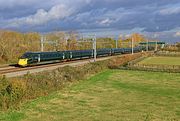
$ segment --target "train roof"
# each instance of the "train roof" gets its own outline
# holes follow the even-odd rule
[[[51,53],[64,52],[62,51],[50,51],[42,52],[38,51],[40,52],[27,52],[24,54],[36,54],[47,53]]]
[[[72,51],[77,52],[81,52],[92,51],[92,49],[88,49],[90,50],[74,50],[60,51],[51,51],[39,52],[41,51],[35,52],[31,52],[31,51],[24,53],[25,55],[28,54],[48,54],[52,53],[53,55],[53,53],[64,52],[71,52]],[[130,48],[103,48],[101,49],[96,49],[99,50],[103,50],[116,49],[132,49]],[[137,46],[137,48],[138,48],[138,47]]]
[[[68,52],[75,51],[73,52],[83,51],[81,52],[89,51],[93,51],[91,50],[69,50],[65,51],[52,51],[40,52],[41,51],[37,52],[27,52],[23,54],[48,54],[53,53],[64,52]]]

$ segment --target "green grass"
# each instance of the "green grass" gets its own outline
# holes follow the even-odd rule
[[[59,120],[68,121],[101,121],[149,121],[153,120],[158,121],[171,121],[169,120],[178,121],[180,118],[180,74],[176,74],[155,72],[147,72],[115,70],[109,70],[96,75],[87,80],[81,81],[66,88],[58,92],[52,94],[46,97],[42,97],[25,104],[21,107],[23,108],[18,111],[8,112],[4,113],[0,113],[0,120],[11,121],[17,121],[21,120],[28,121],[61,121]]]
[[[138,63],[141,64],[157,64],[160,65],[158,64],[163,65],[180,65],[180,57],[150,57],[145,59],[142,61]]]

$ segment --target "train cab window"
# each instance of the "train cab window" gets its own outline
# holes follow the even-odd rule
[[[30,58],[31,56],[27,53],[23,54],[20,58],[23,58],[21,59],[26,58]]]

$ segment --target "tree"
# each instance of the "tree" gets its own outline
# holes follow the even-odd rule
[[[180,45],[179,41],[176,45],[177,48],[180,53]]]
[[[25,34],[17,32],[11,31],[2,31],[1,29],[0,34],[0,61],[11,62],[17,62],[18,57],[20,56],[27,51],[38,51],[39,49],[39,44],[36,43],[39,43],[39,39],[40,37],[38,33],[27,33]]]
[[[78,33],[74,31],[70,31],[72,32],[69,32],[69,39],[67,41],[67,48],[66,46],[67,50],[77,50],[78,48],[77,43],[78,45],[77,41]]]

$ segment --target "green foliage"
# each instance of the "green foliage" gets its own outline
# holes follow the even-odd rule
[[[38,51],[39,49],[39,43],[40,37],[38,33],[27,33],[25,34],[17,32],[9,31],[0,31],[0,62],[2,63],[17,62],[18,57],[22,55],[24,52],[29,51]]]
[[[23,85],[23,83],[19,80],[15,80],[12,82],[8,81],[5,77],[1,77],[3,78],[0,78],[0,109],[6,110],[10,108],[15,106],[15,108],[17,108],[16,106],[21,102],[22,98],[25,93],[25,85]]]
[[[136,54],[131,55],[133,54],[124,55],[120,57],[116,57],[114,58],[110,61],[109,62],[108,67],[109,65],[109,68],[113,69],[118,68],[123,65],[129,64],[127,63],[131,61],[139,58],[142,57],[149,55],[151,53],[134,53]]]
[[[6,31],[0,30],[0,63],[17,63],[19,57],[24,53],[28,51],[40,51],[40,43],[41,35],[38,33],[33,32],[27,33],[21,33],[13,31]],[[78,42],[79,34],[77,32],[73,31],[71,32],[54,32],[46,34],[46,42],[48,43],[44,43],[44,51],[54,51],[59,50],[57,51],[68,50],[77,50],[92,49],[92,42],[92,38],[83,38],[89,42],[84,41],[84,42]],[[118,41],[118,47],[131,47],[131,38],[134,37],[134,46],[137,46],[139,41],[140,42],[145,40],[144,36],[136,33],[132,35],[132,37],[125,39],[127,40],[122,40],[122,38],[121,37]],[[116,41],[111,37],[100,37],[102,38],[97,38],[97,47],[98,49],[103,48],[115,48],[116,44]],[[80,40],[82,41],[82,39],[79,39]],[[51,41],[50,42],[50,43],[47,42]]]
[[[149,64],[164,65],[180,65],[180,57],[171,57],[157,56],[153,56],[155,57],[150,57],[145,59],[138,64]]]
[[[180,51],[180,42],[178,44],[177,42],[176,48],[177,46],[179,53]]]
[[[86,65],[78,67],[74,67],[68,66],[51,71],[42,72],[37,74],[28,74],[28,72],[25,76],[16,78],[8,79],[8,80],[4,77],[1,78],[0,85],[0,98],[1,102],[0,107],[2,110],[6,110],[10,108],[17,108],[20,106],[21,102],[26,100],[33,99],[38,98],[36,97],[47,95],[52,92],[58,90],[62,88],[68,84],[74,82],[85,79],[90,76],[97,73],[101,72],[106,69],[110,67],[119,67],[119,66],[124,64],[131,60],[142,56],[142,54],[133,54],[135,55],[130,55],[122,56],[109,60],[98,62],[86,64]]]
[[[8,86],[9,88],[9,83],[5,77],[0,77],[0,108],[4,109],[5,110],[9,107],[7,106],[9,102],[9,97],[6,96],[9,95]]]
[[[90,63],[86,65],[76,68],[78,67],[72,67],[68,66],[61,68],[59,68],[53,71],[49,72],[42,72],[38,74],[27,74],[23,77],[9,79],[7,80],[4,76],[0,81],[0,109],[5,110],[9,109],[10,108],[19,108],[21,102],[27,100],[36,98],[40,96],[44,96],[47,95],[52,92],[58,90],[62,88],[66,85],[70,83],[75,82],[79,80],[82,80],[93,74],[100,72],[108,68],[107,67],[108,62],[106,61],[101,61],[103,62]]]
[[[127,68],[125,68],[123,69],[137,70],[147,71],[162,72],[179,73],[180,71],[180,57],[169,57],[165,56],[167,57],[159,56],[152,56],[154,57],[143,58],[134,62],[131,62],[131,64],[129,64]]]
[[[164,51],[175,52],[180,52],[180,42],[175,43],[177,44],[171,45],[166,45],[165,48],[161,49]]]
[[[15,120],[38,121],[61,120],[69,121],[70,120],[84,120],[88,121],[91,120],[114,121],[118,120],[133,121],[149,121],[153,120],[160,121],[177,121],[180,117],[180,107],[179,103],[180,95],[179,90],[180,92],[180,74],[176,74],[155,72],[129,71],[117,70],[108,70],[97,74],[83,81],[74,84],[62,90],[45,97],[41,97],[37,99],[24,104],[21,110],[17,111],[9,112],[3,114],[5,115],[0,115],[0,120],[5,120],[5,121],[10,119]]]

